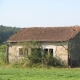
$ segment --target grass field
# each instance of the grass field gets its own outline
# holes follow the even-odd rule
[[[39,69],[33,68],[35,69],[25,68],[0,68],[0,80],[80,80],[80,69],[79,68],[75,69],[69,69],[63,68],[59,68],[45,69]]]

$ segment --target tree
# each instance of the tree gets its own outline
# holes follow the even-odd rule
[[[11,27],[0,25],[0,43],[5,42],[8,38],[21,29],[22,28]]]
[[[0,45],[2,42],[2,38],[0,36]]]
[[[22,43],[17,43],[23,46],[23,49],[24,55],[28,53],[25,52],[28,52],[29,47],[31,49],[31,53],[29,55],[25,56],[25,57],[29,59],[31,63],[36,63],[41,62],[42,55],[41,54],[41,46],[39,42],[33,41],[26,41]]]

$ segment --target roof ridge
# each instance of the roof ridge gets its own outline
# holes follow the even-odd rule
[[[50,26],[44,27],[39,27],[41,26],[37,27],[26,27],[29,28],[31,28],[29,29],[34,28],[67,28],[76,27],[80,27],[80,26],[75,25],[73,26],[52,26],[48,27]],[[22,28],[22,29],[26,29],[26,28]]]

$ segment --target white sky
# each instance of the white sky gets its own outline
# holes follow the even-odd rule
[[[52,27],[59,26],[67,26],[80,25],[80,0],[0,0],[0,25],[9,26],[15,27],[13,26],[20,27],[39,27],[37,26],[42,27],[49,27],[50,25],[50,27],[54,26]]]

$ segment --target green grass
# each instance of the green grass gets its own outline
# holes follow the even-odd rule
[[[0,68],[0,80],[80,80],[80,69],[79,68],[77,69],[61,68],[57,68],[45,69],[40,68],[42,69],[40,69],[36,68],[38,69],[34,68],[33,69],[27,68]]]

